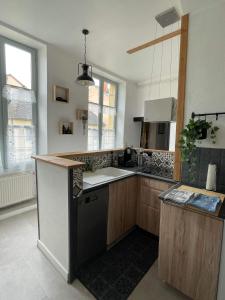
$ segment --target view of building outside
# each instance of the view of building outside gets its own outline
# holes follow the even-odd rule
[[[115,147],[115,133],[116,127],[115,129],[116,105],[116,85],[112,84],[113,83],[104,82],[103,89],[103,111],[102,142],[102,149],[111,149]]]
[[[99,148],[99,124],[100,104],[99,105],[100,97],[100,82],[98,79],[94,78],[95,84],[94,86],[90,86],[89,89],[89,94],[88,115],[88,150],[98,150]]]
[[[115,131],[116,109],[116,84],[95,78],[94,79],[96,85],[89,87],[89,104],[88,109],[89,113],[88,120],[88,150],[98,150],[100,147],[100,139],[101,141],[101,149],[107,149],[114,148],[115,144]]]
[[[13,46],[5,44],[5,53],[6,75],[6,84],[12,87],[18,88],[18,96],[11,101],[8,101],[8,126],[6,134],[7,134],[7,160],[9,166],[17,165],[25,161],[29,160],[33,152],[35,140],[35,130],[33,124],[32,102],[27,100],[21,99],[20,95],[23,89],[31,89],[31,80],[32,76],[31,63],[31,54],[28,52]]]

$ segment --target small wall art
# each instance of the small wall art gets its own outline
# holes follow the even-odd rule
[[[69,102],[69,88],[62,87],[57,85],[53,85],[53,100],[58,102],[67,103]]]
[[[64,121],[60,121],[59,124],[59,130],[60,134],[66,135],[71,134],[73,134],[73,122]]]
[[[88,110],[82,109],[77,109],[76,112],[76,118],[77,120],[81,120],[83,124],[83,133],[85,136],[86,123],[87,125],[88,117]]]

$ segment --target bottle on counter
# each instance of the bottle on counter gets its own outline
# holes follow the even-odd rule
[[[214,164],[210,163],[208,166],[208,170],[206,184],[206,190],[212,191],[216,191],[216,174],[217,168],[216,164]]]
[[[136,148],[137,156],[137,161],[138,167],[142,167],[143,165],[143,155],[144,149],[142,148]]]

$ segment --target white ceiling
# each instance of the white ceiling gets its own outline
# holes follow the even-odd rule
[[[192,9],[196,9],[196,1],[203,5],[203,0],[140,0],[34,0],[0,0],[0,21],[4,22],[36,37],[63,49],[82,59],[83,47],[83,38],[80,31],[84,28],[88,28],[90,31],[88,38],[88,60],[92,63],[121,76],[128,79],[136,81],[142,81],[150,78],[153,48],[141,51],[135,54],[129,55],[125,51],[155,37],[155,25],[154,16],[174,5],[181,14],[182,12],[181,5],[185,6],[186,13],[191,8],[186,5],[192,1]],[[158,25],[157,32],[157,36],[165,33]],[[221,0],[205,0],[208,2]],[[172,30],[176,27],[167,29]]]
[[[180,0],[180,4],[182,8],[184,14],[189,13],[196,12],[202,9],[212,7],[210,6],[216,5],[220,3],[225,1],[225,0]]]

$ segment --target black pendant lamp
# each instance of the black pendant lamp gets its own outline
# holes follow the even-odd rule
[[[92,66],[87,64],[86,61],[86,37],[89,33],[90,32],[86,29],[83,29],[82,32],[84,35],[85,48],[84,49],[84,63],[79,63],[78,66],[78,76],[76,80],[77,83],[83,86],[91,86],[95,84],[93,79],[92,76]],[[80,74],[80,71],[82,67],[82,74]]]

